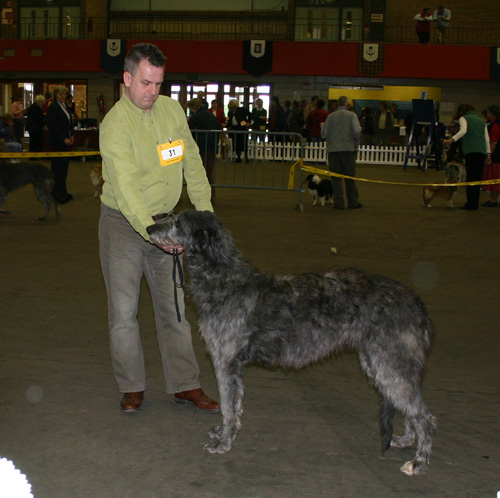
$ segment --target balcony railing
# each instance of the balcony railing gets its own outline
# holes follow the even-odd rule
[[[0,25],[0,39],[84,39],[127,38],[197,40],[241,40],[252,39],[310,41],[382,42],[393,43],[418,43],[414,22],[399,22],[373,23],[367,27],[360,24],[344,25],[334,22],[313,24],[304,20],[290,21],[286,15],[264,16],[250,16],[242,15],[237,17],[221,19],[216,16],[192,16],[188,18],[124,16],[113,17],[108,21],[103,18],[83,21],[77,18],[49,19],[21,18],[18,26],[8,25]],[[457,21],[451,24],[446,33],[446,45],[500,45],[500,22],[487,22],[474,24]],[[432,25],[430,43],[435,43],[436,39]]]

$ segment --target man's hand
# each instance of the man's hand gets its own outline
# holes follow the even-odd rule
[[[178,255],[184,251],[184,247],[180,246],[181,245],[162,244],[158,242],[150,240],[150,242],[169,254],[173,254],[177,251]]]
[[[149,242],[158,247],[164,251],[170,254],[178,253],[180,254],[184,251],[184,247],[160,240],[163,237],[158,237],[158,233],[161,229],[161,225],[154,224],[147,227],[147,231],[150,236]]]

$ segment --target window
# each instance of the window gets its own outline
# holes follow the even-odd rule
[[[362,2],[355,0],[341,0],[335,3],[335,7],[327,5],[328,3],[332,4],[334,2],[324,2],[318,5],[302,0],[296,1],[295,18],[295,40],[326,41],[361,41],[363,33],[363,13]]]

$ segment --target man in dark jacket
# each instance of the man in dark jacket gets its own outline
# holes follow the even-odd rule
[[[29,148],[30,152],[41,152],[43,147],[43,129],[45,122],[45,118],[43,112],[43,108],[45,105],[45,97],[42,95],[37,95],[33,104],[28,108],[26,113],[27,121],[26,128],[30,137],[30,143]]]
[[[280,104],[279,97],[273,96],[270,103],[269,119],[268,123],[270,132],[283,132],[285,128],[286,120],[286,114],[284,108]],[[275,135],[270,137],[270,142],[283,142],[283,135]]]
[[[216,117],[206,109],[201,99],[195,98],[186,104],[191,112],[189,120],[189,126],[192,131],[193,136],[199,148],[202,161],[205,168],[208,180],[211,185],[215,184],[215,177],[214,179],[217,145],[219,134],[208,130],[219,130],[220,126]],[[212,186],[212,203],[215,201],[215,190]]]

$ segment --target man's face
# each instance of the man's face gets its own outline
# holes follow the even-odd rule
[[[151,65],[147,60],[143,59],[137,67],[134,75],[125,70],[124,75],[124,83],[126,87],[127,96],[135,106],[150,113],[151,108],[158,97],[164,76],[164,68]]]

